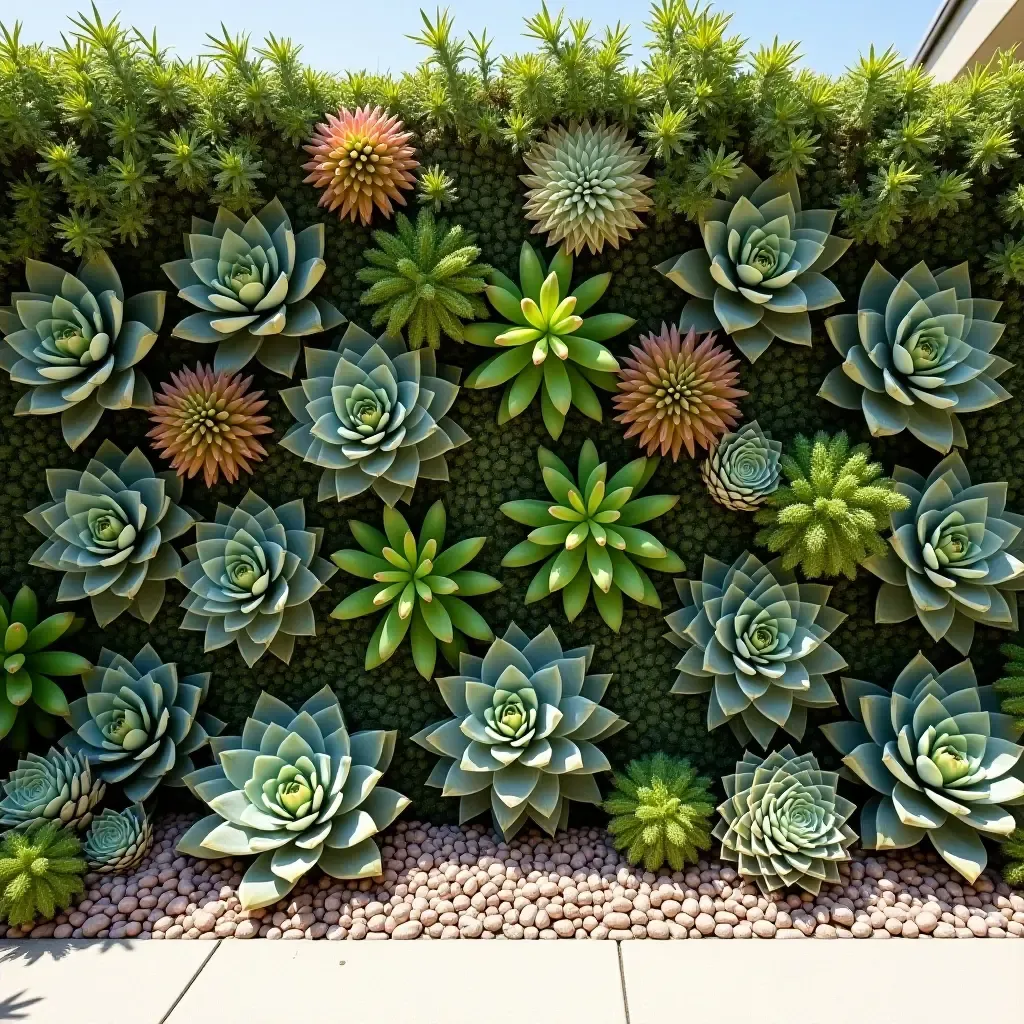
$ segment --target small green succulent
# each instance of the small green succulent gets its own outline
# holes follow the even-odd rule
[[[618,632],[622,622],[623,594],[647,606],[661,609],[660,599],[644,568],[665,572],[681,572],[685,567],[681,559],[650,533],[636,526],[663,515],[677,504],[679,495],[638,496],[653,475],[660,461],[658,457],[634,459],[608,479],[607,463],[601,463],[595,445],[588,439],[582,447],[575,476],[555,454],[541,446],[538,456],[546,486],[554,501],[526,499],[503,503],[500,510],[510,518],[532,528],[528,538],[511,549],[501,562],[504,567],[520,567],[546,560],[527,589],[527,605],[561,589],[565,613],[570,622],[580,615],[593,589],[595,603],[605,623]]]
[[[994,683],[995,692],[1004,696],[1001,707],[1003,713],[1014,716],[1020,726],[1024,729],[1024,648],[1013,644],[1005,644],[1000,647],[1000,651],[1009,659],[1004,668],[1003,676]]]
[[[628,862],[654,872],[667,863],[673,871],[681,871],[685,864],[698,861],[700,850],[708,850],[711,844],[710,819],[714,806],[709,792],[710,780],[698,775],[688,760],[657,754],[631,761],[623,773],[613,773],[613,790],[601,806],[612,816],[608,827],[616,849],[625,850]]]
[[[1003,877],[1007,884],[1016,887],[1024,886],[1024,828],[1018,827],[1011,833],[1001,845],[1001,852],[1006,862],[1002,870]]]
[[[107,808],[95,817],[85,835],[82,851],[90,870],[102,874],[126,874],[138,866],[150,851],[153,841],[153,831],[151,822],[142,805],[136,803],[119,812]]]
[[[724,434],[719,442],[710,448],[707,459],[701,463],[701,476],[712,498],[717,502],[734,511],[754,511],[778,488],[782,443],[772,439],[770,432],[763,431],[756,420],[743,424],[737,431]]]
[[[481,550],[487,538],[472,536],[445,549],[446,512],[440,500],[429,508],[417,538],[404,517],[395,508],[384,507],[383,517],[384,533],[367,524],[350,519],[350,529],[363,550],[347,549],[333,553],[332,560],[344,571],[376,582],[349,595],[332,611],[332,617],[345,620],[387,610],[377,626],[366,650],[365,669],[374,669],[390,658],[408,633],[414,662],[422,677],[430,679],[434,671],[438,642],[448,663],[457,667],[459,655],[467,649],[466,636],[482,641],[493,641],[493,634],[483,617],[463,599],[496,591],[502,584],[489,575],[464,569]]]
[[[430,205],[434,213],[440,212],[443,207],[448,207],[454,204],[458,198],[458,192],[453,179],[440,164],[433,164],[422,171],[417,186],[417,191],[420,197],[421,201]]]
[[[86,863],[79,855],[82,846],[74,835],[54,822],[43,822],[23,831],[15,830],[7,832],[0,840],[0,919],[15,927],[25,927],[40,919],[44,921],[52,920],[57,914],[71,906],[74,896],[85,892],[83,877],[87,869]]]

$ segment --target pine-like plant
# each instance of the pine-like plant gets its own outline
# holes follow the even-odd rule
[[[615,773],[613,777],[614,788],[602,806],[612,817],[608,826],[616,849],[625,850],[628,861],[654,872],[666,863],[675,871],[699,859],[698,850],[710,849],[710,817],[715,808],[708,789],[711,780],[699,775],[687,760],[658,753],[631,762],[624,773]]]
[[[1005,644],[1000,647],[1001,653],[1009,659],[1005,665],[1003,675],[994,685],[995,691],[1004,696],[1001,706],[1003,712],[1014,717],[1018,725],[1024,726],[1024,647],[1013,644]]]
[[[1024,886],[1024,827],[1019,827],[1010,834],[1000,848],[1003,855],[1006,859],[1002,872],[1006,884],[1017,887]]]
[[[74,895],[84,893],[83,876],[87,870],[86,861],[79,856],[80,842],[68,831],[51,820],[26,831],[14,830],[7,832],[0,840],[0,918],[16,928],[29,925],[38,918],[49,921],[59,912],[70,907]]]
[[[799,565],[806,577],[839,576],[855,579],[857,567],[872,555],[882,554],[888,549],[879,531],[889,526],[890,513],[909,508],[909,499],[893,489],[893,481],[884,475],[881,463],[870,461],[871,451],[865,443],[851,448],[845,431],[832,436],[821,430],[812,439],[799,434],[780,463],[788,483],[769,496],[754,518],[764,526],[755,540],[773,552],[782,552],[782,564],[787,570]]]

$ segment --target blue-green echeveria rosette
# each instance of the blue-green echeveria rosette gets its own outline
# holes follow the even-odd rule
[[[808,709],[824,709],[838,703],[824,675],[845,668],[847,663],[827,641],[847,616],[827,605],[831,587],[798,582],[793,573],[782,568],[780,558],[766,564],[746,551],[731,566],[705,555],[701,580],[676,580],[676,588],[684,606],[665,618],[671,629],[664,637],[685,653],[676,666],[680,671],[671,693],[710,694],[707,723],[709,731],[727,723],[741,745],[754,739],[766,749],[779,726],[799,741],[805,733]]]
[[[106,782],[93,773],[88,759],[82,755],[51,748],[45,755],[31,752],[17,762],[16,767],[2,783],[4,796],[0,803],[0,830],[30,827],[41,821],[53,821],[68,829],[83,830],[89,826],[96,808],[102,801],[106,791]]]
[[[257,855],[245,873],[238,894],[244,910],[269,906],[287,894],[303,874],[317,867],[337,879],[369,878],[382,874],[381,854],[373,837],[393,822],[410,802],[402,793],[376,785],[391,762],[398,733],[391,731],[348,732],[336,695],[326,686],[304,702],[297,712],[278,698],[262,693],[240,736],[218,737],[211,741],[217,763],[186,776],[185,783],[214,812],[195,823],[177,845],[178,853],[211,860]]]
[[[194,216],[191,231],[184,236],[187,258],[163,264],[163,270],[179,290],[178,297],[202,310],[178,322],[172,335],[192,342],[216,344],[214,371],[237,372],[254,357],[270,370],[291,377],[300,354],[300,338],[331,329],[345,322],[345,318],[328,300],[309,295],[326,270],[324,255],[325,236],[323,224],[311,225],[296,234],[281,202],[275,198],[245,222],[221,206],[213,223]]]
[[[845,361],[828,374],[818,394],[842,408],[862,411],[873,436],[894,435],[906,429],[925,444],[945,454],[954,446],[967,447],[966,434],[957,414],[987,409],[1011,397],[996,380],[1013,364],[991,352],[1004,332],[1004,325],[995,321],[1001,302],[973,297],[967,262],[935,274],[921,261],[898,279],[876,262],[862,284],[857,313],[832,316],[826,322],[828,334]]]
[[[755,511],[779,486],[782,443],[773,439],[770,432],[762,430],[756,420],[743,424],[736,432],[727,432],[710,449],[707,457],[701,464],[701,475],[711,497],[717,502],[734,511]]]
[[[550,626],[532,639],[513,623],[502,638],[495,639],[483,657],[462,654],[459,675],[437,679],[442,696],[455,717],[428,726],[412,738],[416,743],[440,757],[426,783],[460,799],[459,821],[466,822],[490,809],[496,827],[508,841],[530,819],[550,834],[567,825],[570,800],[600,804],[601,796],[594,775],[610,768],[609,762],[596,744],[625,728],[628,723],[600,704],[612,675],[589,673],[594,647],[564,651]]]
[[[153,405],[152,385],[137,366],[155,344],[163,320],[166,298],[165,291],[146,291],[126,299],[118,273],[107,255],[101,252],[84,260],[74,275],[46,262],[26,261],[27,292],[14,292],[9,307],[0,307],[0,332],[6,337],[0,349],[0,367],[8,372],[14,382],[30,385],[15,407],[15,414],[46,415],[60,413],[63,436],[70,447],[75,450],[95,428],[105,410],[148,409]]]
[[[172,470],[157,472],[138,447],[126,456],[112,441],[104,440],[85,470],[47,469],[46,480],[52,499],[25,514],[25,518],[48,539],[33,553],[29,564],[63,573],[57,596],[59,602],[89,599],[98,624],[105,627],[125,611],[144,622],[152,622],[164,601],[167,580],[174,578],[181,567],[181,558],[171,542],[186,533],[197,520],[198,514],[180,503],[183,491],[182,479]]]
[[[182,786],[184,776],[194,769],[191,755],[206,745],[210,738],[223,730],[225,723],[199,708],[209,693],[210,673],[192,674],[179,679],[176,663],[164,663],[152,646],[147,644],[131,660],[104,647],[95,666],[83,679],[85,695],[70,704],[70,724],[73,731],[61,738],[61,745],[70,752],[87,758],[99,778],[109,784],[120,784],[127,799],[140,803],[153,795],[159,785]]]
[[[1023,747],[1018,744],[1024,725],[999,711],[999,700],[992,686],[979,686],[970,660],[964,660],[940,674],[920,651],[899,675],[890,691],[874,683],[843,677],[844,700],[854,720],[821,726],[828,739],[843,754],[844,772],[878,792],[861,808],[861,844],[867,849],[905,849],[928,839],[943,859],[972,883],[986,867],[987,853],[981,836],[1004,838],[1015,829],[1014,815],[1006,808],[1024,805]]]
[[[307,378],[298,386],[281,391],[281,397],[297,422],[280,442],[281,446],[323,470],[317,499],[344,501],[371,488],[390,506],[410,500],[419,479],[448,481],[447,454],[469,441],[469,436],[448,414],[458,393],[459,369],[439,364],[431,348],[408,349],[402,337],[373,337],[352,323],[331,350],[306,348]]]
[[[793,172],[779,173],[763,181],[753,170],[742,164],[737,177],[730,183],[723,198],[712,199],[698,221],[705,245],[663,263],[656,268],[693,297],[685,305],[679,323],[681,332],[692,328],[699,332],[725,330],[751,363],[761,356],[775,338],[809,347],[813,339],[808,312],[823,309],[842,301],[841,293],[822,272],[836,263],[852,243],[831,233],[837,213],[833,210],[803,210],[798,185]]]
[[[135,869],[146,857],[152,847],[154,835],[151,821],[142,805],[137,803],[119,811],[107,807],[94,819],[85,835],[81,849],[89,870],[102,874],[124,874]]]

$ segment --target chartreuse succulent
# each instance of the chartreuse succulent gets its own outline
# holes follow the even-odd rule
[[[298,711],[268,693],[262,693],[240,736],[215,737],[211,742],[217,763],[186,775],[185,783],[213,812],[195,823],[178,843],[178,853],[211,860],[256,855],[237,890],[243,909],[254,909],[271,905],[289,893],[300,877],[317,866],[329,876],[344,879],[372,878],[382,873],[381,854],[373,837],[392,823],[410,802],[399,792],[377,785],[392,760],[397,733],[377,730],[348,733],[337,697],[325,686],[302,704]]]
[[[81,845],[72,833],[55,822],[41,822],[26,831],[13,830],[0,837],[0,919],[12,927],[26,927],[38,920],[50,921],[61,911],[71,906],[74,896],[85,892],[83,877],[87,869],[86,862],[80,857]]]
[[[1020,763],[1024,748],[1018,744],[1024,726],[1001,712],[993,686],[979,686],[970,660],[965,660],[940,673],[920,651],[901,672],[891,690],[870,682],[843,677],[844,700],[854,720],[823,725],[822,731],[843,756],[843,763],[850,775],[877,792],[861,809],[861,845],[866,849],[905,849],[928,839],[942,858],[972,884],[987,865],[987,851],[981,836],[1005,838],[1013,832],[1016,822],[1007,807],[1024,805],[1024,782]]]
[[[0,803],[0,825],[9,828],[25,828],[37,821],[54,821],[78,830],[87,828],[93,817],[93,813],[105,794],[107,784],[98,776],[94,776],[86,756],[52,749],[45,755],[29,752],[2,783],[4,796]]]
[[[26,262],[27,292],[13,292],[10,306],[0,308],[0,329],[5,343],[0,348],[0,367],[8,372],[13,382],[29,385],[30,390],[20,398],[14,410],[16,415],[46,415],[60,413],[63,439],[76,450],[98,424],[105,410],[148,409],[153,403],[152,387],[138,365],[154,346],[163,321],[166,292],[149,290],[126,299],[119,275],[107,255],[100,250],[83,261],[75,275],[50,264],[31,259]]]
[[[547,266],[531,245],[524,242],[520,253],[518,286],[499,271],[492,270],[486,296],[496,311],[508,321],[467,325],[464,339],[473,344],[499,350],[472,371],[466,379],[466,388],[482,389],[506,385],[497,417],[500,425],[523,413],[540,391],[541,411],[548,433],[557,440],[571,406],[600,423],[603,413],[594,386],[610,392],[617,389],[618,361],[602,343],[630,328],[636,320],[618,313],[605,313],[583,317],[602,297],[611,281],[611,273],[597,274],[571,290],[573,256],[562,247]]]
[[[761,429],[756,420],[741,426],[737,431],[725,433],[720,440],[709,449],[708,456],[701,464],[701,476],[712,498],[720,504],[734,511],[755,511],[779,486],[782,443],[773,439],[770,433]]]
[[[617,632],[621,625],[624,595],[649,607],[661,608],[661,601],[645,569],[678,573],[685,568],[681,559],[652,534],[636,527],[664,514],[677,504],[679,495],[639,495],[658,467],[659,457],[635,459],[609,478],[607,463],[601,462],[595,445],[588,439],[581,448],[576,475],[552,452],[541,446],[538,453],[544,481],[552,500],[524,499],[504,503],[500,510],[510,518],[532,528],[526,539],[512,548],[501,561],[504,567],[520,567],[544,560],[525,594],[528,605],[560,590],[567,619],[574,620],[584,608],[592,591],[597,609],[606,623]]]
[[[0,739],[16,751],[28,750],[30,727],[41,736],[53,740],[57,733],[57,720],[69,717],[69,706],[64,692],[52,677],[81,676],[91,668],[91,663],[81,655],[72,652],[52,649],[58,640],[78,632],[86,621],[70,612],[62,612],[40,619],[37,597],[29,586],[21,586],[12,602],[0,593],[0,624],[4,677],[4,684],[0,691]]]
[[[90,871],[102,874],[126,874],[138,866],[150,851],[153,841],[153,828],[143,806],[137,802],[119,812],[107,808],[95,817],[84,837],[82,852]]]
[[[995,321],[1001,302],[973,297],[967,262],[934,275],[922,260],[898,279],[876,262],[862,284],[857,313],[840,314],[825,321],[830,340],[845,360],[826,377],[818,394],[842,408],[862,411],[873,436],[895,435],[906,429],[927,445],[945,454],[955,445],[966,447],[967,437],[958,415],[987,409],[1011,397],[996,381],[1012,364],[991,352],[1002,336],[1004,325]]]
[[[688,760],[658,753],[629,762],[624,772],[613,774],[613,789],[601,807],[611,816],[608,826],[616,849],[624,851],[629,862],[656,873],[665,863],[674,871],[682,870],[685,864],[698,861],[701,850],[709,850],[711,843],[709,818],[714,809],[709,790],[710,780],[698,775]]]
[[[486,537],[470,537],[445,548],[446,513],[441,501],[435,502],[427,512],[417,536],[399,511],[385,506],[383,514],[384,533],[358,520],[349,520],[350,529],[362,550],[347,549],[334,552],[331,559],[344,571],[375,582],[350,594],[332,611],[332,617],[343,620],[383,612],[366,650],[365,669],[372,670],[390,658],[408,634],[414,663],[423,678],[432,678],[438,645],[453,668],[458,664],[458,656],[467,649],[467,637],[488,643],[495,638],[484,618],[464,600],[497,590],[502,584],[491,576],[465,568],[483,548]]]
[[[856,809],[854,804],[837,793],[839,774],[822,770],[813,754],[797,754],[790,745],[763,758],[748,750],[737,764],[735,774],[723,777],[726,799],[718,808],[721,819],[713,833],[722,843],[722,859],[737,861],[739,874],[766,893],[793,887],[817,896],[823,883],[842,885],[838,864],[850,859],[848,849],[858,837],[846,823]]]
[[[84,677],[85,696],[70,703],[70,723],[73,731],[63,737],[60,744],[69,751],[87,758],[99,778],[109,784],[119,784],[128,800],[141,803],[153,794],[158,785],[182,786],[184,776],[194,768],[191,756],[224,728],[224,722],[199,709],[209,691],[210,673],[200,673],[179,678],[176,664],[164,662],[148,643],[132,660],[104,648],[95,667]]]
[[[994,683],[995,691],[1003,697],[1001,708],[1004,713],[1014,716],[1018,723],[1024,729],[1024,648],[1014,644],[1005,644],[1000,647],[1000,651],[1008,660],[1004,668],[1002,677]]]
[[[827,605],[831,587],[801,582],[776,559],[766,565],[749,552],[743,552],[731,566],[705,555],[701,580],[675,580],[682,607],[665,618],[671,630],[664,637],[685,653],[675,667],[680,671],[671,692],[685,694],[709,694],[707,725],[709,731],[727,723],[739,742],[745,745],[753,739],[766,749],[780,726],[799,741],[806,730],[808,710],[833,707],[837,702],[825,675],[846,667],[846,662],[826,640],[847,616]]]
[[[973,484],[962,458],[954,451],[939,463],[926,478],[913,470],[898,466],[894,472],[895,489],[906,498],[906,507],[892,513],[889,547],[864,564],[882,580],[875,607],[875,622],[896,623],[916,616],[935,641],[946,639],[962,654],[968,654],[974,638],[976,624],[1014,630],[1018,628],[1017,592],[1024,587],[1024,517],[1006,510],[1007,483]]]
[[[571,800],[600,805],[601,797],[594,775],[611,767],[596,744],[625,728],[628,723],[600,704],[612,676],[588,673],[595,648],[587,647],[564,651],[550,625],[532,639],[512,622],[503,637],[494,640],[483,657],[462,654],[459,675],[437,679],[442,696],[454,717],[429,725],[413,737],[414,742],[440,757],[426,782],[447,796],[460,798],[459,822],[467,822],[490,809],[495,826],[508,841],[531,819],[549,834],[566,827]]]
[[[178,289],[178,297],[201,310],[178,322],[172,336],[203,344],[215,344],[214,370],[235,373],[254,357],[269,370],[291,377],[300,353],[300,338],[332,329],[345,322],[345,317],[327,300],[310,294],[326,270],[324,225],[315,223],[296,234],[282,203],[275,198],[245,222],[221,205],[213,222],[193,216],[191,230],[184,235],[186,258],[163,264],[163,270]]]
[[[763,180],[745,164],[740,166],[738,175],[725,186],[723,197],[709,200],[698,220],[704,245],[659,265],[657,269],[690,295],[679,321],[680,330],[725,330],[751,363],[760,357],[776,337],[793,344],[811,346],[812,334],[809,312],[824,309],[842,301],[842,294],[824,274],[848,249],[852,241],[832,234],[836,210],[803,210],[796,175],[787,171]]]

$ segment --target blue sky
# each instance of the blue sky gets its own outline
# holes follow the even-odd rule
[[[360,68],[401,71],[416,65],[423,51],[403,35],[418,31],[420,2],[414,0],[236,0],[99,0],[98,6],[105,18],[120,11],[123,19],[149,34],[155,26],[160,42],[185,57],[204,51],[204,34],[224,21],[232,32],[247,31],[260,40],[270,31],[302,43],[304,60],[320,69],[333,71]],[[883,49],[891,43],[907,58],[912,56],[940,0],[729,0],[715,7],[733,12],[733,27],[754,48],[778,35],[782,40],[800,39],[804,63],[815,70],[837,75],[873,43]],[[502,53],[533,44],[521,37],[523,17],[539,10],[541,0],[501,0],[481,4],[480,0],[449,0],[459,32],[487,30]],[[24,23],[23,39],[54,43],[70,28],[67,18],[86,5],[89,0],[21,0],[3,4],[0,20],[9,25],[17,15]],[[649,6],[647,0],[565,0],[566,15],[589,17],[597,28],[620,20],[632,27],[635,55],[641,52]],[[548,7],[558,9],[558,0],[552,0]]]

